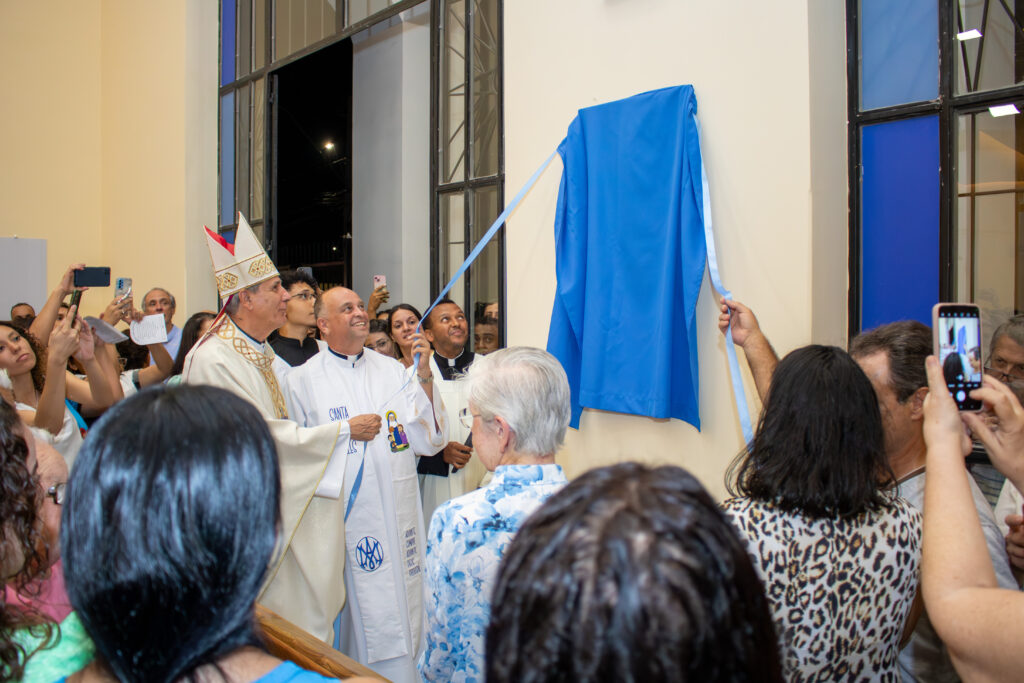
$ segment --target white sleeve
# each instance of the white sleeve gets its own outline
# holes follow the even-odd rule
[[[1022,495],[1013,485],[1009,479],[1006,479],[995,507],[994,512],[995,521],[1004,537],[1010,531],[1005,522],[1006,516],[1010,514],[1022,515]]]

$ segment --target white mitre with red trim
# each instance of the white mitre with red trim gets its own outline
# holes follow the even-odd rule
[[[243,215],[238,213],[238,226],[234,243],[229,243],[220,235],[204,226],[218,289],[221,298],[226,300],[229,296],[244,289],[279,275],[275,266],[256,237]]]

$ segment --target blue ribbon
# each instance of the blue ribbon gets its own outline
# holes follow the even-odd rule
[[[452,288],[457,280],[464,274],[505,222],[508,217],[539,178],[542,173],[557,155],[557,150],[549,156],[533,174],[496,219],[467,257],[463,263],[437,297],[425,311],[416,329],[417,333],[421,332],[423,321]],[[365,456],[367,444],[364,443],[362,458],[346,507],[345,516],[346,522],[353,507],[361,485],[365,461]],[[419,364],[420,354],[416,352],[414,356],[410,374],[406,381],[393,396],[383,403],[386,404],[404,390],[411,380]],[[377,409],[379,413],[383,406]]]
[[[702,212],[704,227],[709,276],[713,285],[723,298],[731,300],[732,296],[730,291],[723,286],[720,276],[713,233],[709,185],[701,149],[701,175],[703,208]],[[730,325],[725,334],[727,353],[735,401],[742,430],[746,444],[750,444],[754,436],[750,414],[732,334]],[[700,126],[695,113],[693,117],[697,132],[699,145],[700,139]]]
[[[461,277],[504,223],[508,217],[539,178],[542,173],[557,155],[557,150],[548,157],[532,175],[514,197],[501,214],[497,217],[488,230],[467,257],[463,263],[435,300],[424,312],[416,331],[421,332],[423,320],[427,318],[434,307],[441,301],[454,285],[457,280]],[[418,352],[414,357],[413,364],[414,369],[418,364],[420,355]]]
[[[361,486],[365,462],[365,456],[368,442],[364,442],[363,450],[361,456],[361,460],[346,507],[344,518],[346,522],[353,507],[359,490]]]

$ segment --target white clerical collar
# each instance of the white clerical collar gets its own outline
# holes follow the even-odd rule
[[[328,351],[334,356],[342,360],[352,363],[353,367],[364,355],[364,352],[361,350],[358,354],[352,355],[346,355],[335,351],[328,346]]]
[[[439,358],[447,361],[447,367],[454,367],[457,365],[458,361],[466,352],[466,348],[464,347],[462,352],[454,358],[449,358],[441,354],[435,350],[435,355]]]

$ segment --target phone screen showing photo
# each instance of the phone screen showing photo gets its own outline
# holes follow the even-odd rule
[[[938,356],[946,383],[960,410],[980,410],[981,402],[970,398],[969,393],[981,386],[982,378],[981,343],[981,327],[977,307],[971,306],[945,305],[940,308],[937,320]]]

